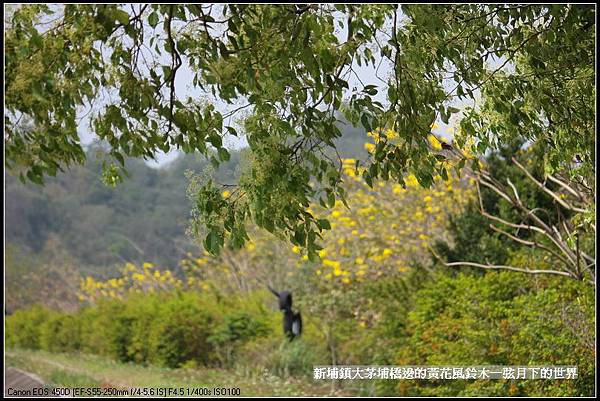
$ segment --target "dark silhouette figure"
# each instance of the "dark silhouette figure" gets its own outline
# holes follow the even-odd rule
[[[278,292],[269,286],[268,285],[269,290],[278,298],[279,305],[279,309],[283,311],[283,329],[284,333],[289,339],[291,341],[295,338],[301,335],[302,329],[302,321],[300,312],[292,312],[292,294],[288,291],[284,291]]]
[[[283,323],[284,333],[288,336],[291,342],[295,337],[301,336],[302,327],[302,323],[301,316],[299,312],[294,312],[290,310],[285,310],[284,312]]]
[[[290,292],[288,291],[284,291],[278,292],[269,286],[268,285],[269,290],[278,298],[279,304],[279,309],[282,310],[290,309],[291,311],[292,305],[292,296]]]

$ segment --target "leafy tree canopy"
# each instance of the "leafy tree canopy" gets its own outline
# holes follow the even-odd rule
[[[241,125],[253,156],[237,188],[225,199],[222,186],[209,180],[197,188],[195,198],[198,217],[208,229],[204,247],[215,254],[227,240],[237,248],[248,239],[244,226],[249,217],[270,231],[282,233],[296,245],[307,247],[311,258],[316,257],[318,236],[330,224],[306,211],[311,200],[318,199],[331,206],[344,197],[340,161],[331,156],[335,138],[341,135],[336,122],[342,117],[371,131],[383,130],[362,177],[371,185],[376,178],[393,179],[403,185],[406,172],[414,174],[422,186],[430,186],[436,173],[447,177],[444,165],[427,141],[433,123],[459,113],[457,102],[474,102],[464,108],[455,145],[481,154],[517,137],[547,142],[546,169],[565,171],[593,188],[594,144],[594,75],[595,7],[582,5],[406,5],[287,5],[66,5],[57,11],[45,5],[24,5],[12,12],[5,35],[5,138],[7,167],[19,170],[22,178],[43,184],[43,177],[85,159],[76,126],[88,110],[92,132],[111,146],[111,155],[123,168],[125,156],[152,158],[159,151],[179,150],[202,153],[216,165],[230,158],[222,140],[229,135],[237,136],[240,125],[230,122],[244,109]],[[379,85],[368,84],[351,92],[348,82],[357,64],[378,67],[378,58],[392,66],[389,75]],[[176,88],[177,74],[188,68],[192,73],[191,87],[203,95],[185,98]],[[116,183],[121,175],[116,164],[107,165],[106,180]],[[210,95],[231,107],[225,113],[206,100]],[[385,137],[391,127],[399,136],[393,143]],[[374,98],[381,90],[386,95],[383,103]]]

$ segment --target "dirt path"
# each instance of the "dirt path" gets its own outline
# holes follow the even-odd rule
[[[44,385],[43,381],[36,375],[11,367],[7,367],[5,373],[5,382],[4,395],[5,397],[26,396],[38,396],[43,395],[42,388],[43,390]]]

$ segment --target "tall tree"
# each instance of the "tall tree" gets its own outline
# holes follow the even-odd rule
[[[316,257],[318,234],[330,224],[306,211],[311,199],[320,198],[327,206],[344,197],[339,161],[329,155],[339,134],[337,110],[352,123],[378,132],[380,139],[362,176],[370,185],[375,178],[394,179],[403,185],[405,173],[412,172],[423,186],[430,186],[436,173],[447,176],[445,156],[432,150],[427,139],[436,118],[446,121],[460,111],[453,102],[473,100],[475,106],[465,108],[455,146],[463,147],[474,138],[473,150],[481,154],[518,136],[551,144],[545,165],[549,172],[563,171],[594,193],[594,75],[595,7],[585,5],[381,5],[67,5],[56,11],[45,5],[23,5],[12,13],[5,35],[6,166],[20,170],[23,177],[42,184],[43,176],[85,159],[76,127],[86,107],[92,110],[90,127],[94,134],[111,145],[111,155],[123,168],[125,156],[152,158],[157,152],[175,149],[203,154],[217,164],[230,158],[222,138],[239,134],[230,119],[245,110],[242,124],[253,156],[244,175],[230,197],[224,198],[222,186],[209,180],[196,189],[196,215],[206,229],[205,248],[217,253],[227,239],[237,248],[247,240],[245,223],[250,217],[260,226],[286,235],[293,244],[307,247],[311,258]],[[349,92],[349,76],[359,77],[354,67],[365,64],[377,69],[380,59],[392,66],[389,76],[379,85],[368,84]],[[175,85],[186,67],[192,72],[191,86],[203,95],[184,99]],[[115,183],[121,178],[116,164],[106,164],[106,180]],[[221,112],[205,98],[210,95],[231,107]],[[392,140],[376,128],[393,128],[400,135]],[[384,89],[387,101],[382,103],[373,98]]]

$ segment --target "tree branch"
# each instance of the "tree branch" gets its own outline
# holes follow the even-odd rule
[[[497,227],[490,223],[489,227],[493,230],[506,236],[517,242],[522,243],[533,248],[538,248],[546,251],[554,256],[558,259],[562,261],[565,265],[569,266],[569,261],[564,258],[559,254],[544,245],[541,244],[536,241],[528,241],[513,235]]]
[[[454,262],[450,264],[443,262],[448,266],[457,266],[461,265],[493,269],[504,269],[537,274],[545,273],[550,274],[558,274],[586,281],[581,271],[581,257],[593,263],[584,266],[590,276],[594,280],[595,276],[591,267],[595,265],[594,260],[585,256],[578,246],[576,254],[572,251],[555,226],[547,224],[533,212],[537,209],[530,210],[522,203],[515,185],[507,177],[507,182],[513,192],[513,196],[509,195],[503,187],[486,171],[474,172],[476,179],[476,185],[481,215],[509,227],[541,233],[551,240],[563,256],[553,249],[535,241],[529,241],[518,237],[490,224],[491,229],[510,238],[515,241],[534,248],[539,248],[549,253],[565,264],[565,271],[545,270],[531,270],[501,265],[484,265],[471,262]],[[481,193],[480,184],[485,186],[492,190],[502,198],[506,200],[524,215],[525,220],[529,219],[533,220],[534,225],[522,224],[517,224],[487,213],[484,208]],[[519,164],[519,168],[525,171],[528,178],[535,181],[534,177]],[[565,231],[569,233],[568,229],[565,225]]]
[[[570,272],[554,270],[531,270],[507,265],[503,265],[483,264],[472,262],[446,262],[430,248],[431,251],[437,259],[441,261],[445,266],[450,267],[467,266],[472,267],[476,267],[488,270],[507,270],[530,274],[542,274],[557,275],[569,277],[577,279],[580,279]],[[585,280],[593,284],[594,284],[594,281],[590,280]]]
[[[170,81],[170,115],[167,136],[172,130],[173,118],[173,114],[175,99],[175,81],[177,70],[182,66],[182,61],[180,56],[176,48],[175,42],[172,35],[171,24],[173,16],[173,6],[169,6],[169,11],[166,23],[167,37],[172,55],[171,72],[169,79]]]
[[[562,199],[555,193],[549,189],[543,184],[533,177],[529,171],[524,167],[513,157],[512,160],[514,164],[526,174],[528,178],[534,182],[537,186],[549,195],[555,200],[562,206],[566,209],[581,213],[587,212],[586,210],[579,208],[573,206],[568,203]]]

